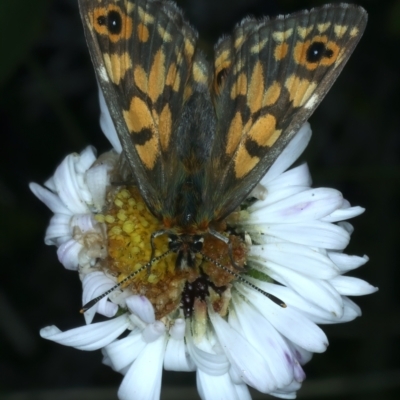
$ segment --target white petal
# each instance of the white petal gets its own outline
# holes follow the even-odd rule
[[[164,324],[160,321],[155,321],[155,322],[146,326],[142,333],[143,339],[148,343],[154,342],[160,338],[165,336],[166,328]]]
[[[183,371],[187,372],[196,370],[196,366],[191,359],[186,346],[184,339],[178,340],[170,337],[167,346],[164,358],[164,369],[174,371]]]
[[[289,170],[288,170],[271,181],[266,184],[266,187],[269,193],[271,193],[282,190],[286,188],[295,187],[299,186],[302,187],[310,188],[312,181],[310,172],[307,163],[303,163]]]
[[[300,364],[300,365],[304,365],[309,362],[312,358],[313,354],[312,352],[306,350],[292,342],[289,342],[289,345],[292,349],[292,351],[297,360]]]
[[[302,153],[307,146],[309,141],[311,137],[311,131],[310,124],[306,121],[297,133],[282,152],[277,159],[273,164],[261,182],[264,185],[279,175],[292,165]]]
[[[355,206],[357,207],[352,207],[348,208],[335,210],[332,214],[326,216],[321,219],[322,220],[326,222],[335,222],[350,219],[362,214],[365,210],[366,209],[359,206]]]
[[[302,164],[287,171],[270,182],[267,183],[265,187],[266,192],[265,197],[251,205],[248,209],[251,212],[267,206],[274,203],[279,200],[283,199],[295,194],[309,189],[311,184],[311,178],[307,164]]]
[[[79,231],[83,233],[91,232],[96,230],[99,224],[97,220],[95,219],[93,214],[80,214],[72,216],[70,224],[71,224],[72,229],[75,227],[79,228]]]
[[[272,390],[276,389],[276,383],[265,378],[268,365],[257,349],[250,344],[247,340],[234,329],[221,317],[209,307],[209,316],[220,343],[232,367],[245,383],[264,393],[268,393]]]
[[[126,330],[129,325],[127,314],[125,314],[114,319],[77,328],[72,329],[64,332],[60,331],[57,327],[51,326],[41,329],[40,334],[42,338],[54,341],[60,344],[77,348],[78,349],[87,351],[96,350],[105,346],[117,338],[120,334]]]
[[[99,86],[99,99],[101,115],[100,116],[100,126],[103,132],[113,147],[118,153],[122,153],[122,147],[120,142],[113,122],[109,111],[104,98],[102,91]]]
[[[163,360],[165,348],[166,336],[164,335],[157,340],[147,344],[145,348],[140,353],[135,361],[127,372],[118,390],[118,396],[120,400],[131,400],[135,399],[140,400],[159,400],[161,388],[161,383]]]
[[[155,315],[153,306],[149,300],[145,296],[141,295],[131,295],[126,300],[126,304],[128,308],[132,313],[136,315],[143,321],[148,324],[155,323]]]
[[[316,279],[329,279],[339,275],[339,270],[336,266],[327,256],[316,250],[306,246],[290,243],[281,242],[279,243],[260,245],[252,245],[249,252],[248,257],[249,261],[257,259],[266,263],[267,271],[269,266],[268,263],[272,262],[284,268],[289,268],[293,270]]]
[[[336,265],[342,273],[344,273],[357,268],[365,264],[370,259],[365,255],[361,257],[349,255],[339,252],[330,251],[326,253],[329,257]]]
[[[379,289],[358,278],[352,277],[343,276],[339,276],[329,281],[341,295],[345,295],[358,296],[370,294],[375,292]]]
[[[62,201],[69,210],[74,214],[89,213],[87,202],[91,202],[91,195],[86,187],[83,183],[83,175],[79,176],[74,168],[79,162],[81,157],[77,154],[72,154],[67,156],[57,168],[54,175],[54,182],[56,186],[56,191]],[[96,161],[94,157],[93,162]]]
[[[105,160],[89,169],[86,173],[85,178],[86,183],[89,190],[92,196],[93,204],[95,210],[99,212],[104,208],[106,199],[106,189],[110,182],[110,172],[114,165],[111,161],[112,161],[111,154],[110,157],[102,157],[106,159]]]
[[[318,279],[314,279],[310,277],[289,269],[281,268],[280,266],[271,262],[267,264],[269,270],[268,274],[271,278],[284,285],[291,288],[301,296],[302,296],[307,300],[328,311],[328,312],[340,317],[343,311],[343,306],[340,294],[332,287],[328,281]],[[256,267],[256,262],[252,264]]]
[[[350,235],[354,232],[354,228],[353,225],[346,221],[340,221],[342,222],[338,222],[337,225],[346,231]]]
[[[233,326],[232,322],[236,317],[245,337],[259,352],[269,366],[268,371],[265,371],[265,379],[271,379],[275,381],[278,387],[287,386],[293,379],[293,365],[295,361],[290,349],[283,338],[268,321],[243,299],[236,294],[232,293],[232,299],[235,312],[230,312],[229,317],[229,323]]]
[[[285,388],[279,389],[271,393],[272,396],[285,399],[295,399],[296,397],[296,391],[298,391],[301,387],[301,382],[294,381]]]
[[[309,190],[309,187],[305,186],[299,186],[291,186],[285,187],[275,191],[268,192],[264,200],[257,201],[247,209],[248,213],[252,213],[258,210],[262,209],[262,210],[274,203],[278,202],[295,195],[302,192]],[[244,224],[247,221],[243,221]]]
[[[77,270],[79,265],[79,259],[80,251],[82,250],[83,246],[74,239],[71,239],[66,242],[60,245],[60,246],[57,250],[57,255],[59,260],[66,269],[71,270]]]
[[[246,384],[237,385],[233,384],[228,374],[225,374],[216,376],[207,374],[201,370],[198,370],[196,375],[197,387],[201,400],[215,400],[219,399],[234,400],[251,400],[251,396]]]
[[[274,295],[286,303],[289,308],[302,315],[303,319],[307,319],[317,324],[324,323],[331,323],[338,320],[337,316],[323,308],[314,302],[311,302],[305,299],[303,295],[298,294],[291,289],[287,287],[280,285],[265,282],[261,282],[252,278],[246,278],[253,284],[266,292]]]
[[[331,213],[341,205],[343,198],[341,193],[338,190],[323,188],[311,189],[296,194],[290,197],[270,205],[267,207],[251,213],[248,223],[250,224],[256,222],[259,224],[266,223],[281,223],[285,224],[303,222],[313,220],[317,220]],[[241,221],[244,223],[247,221]]]
[[[184,339],[186,326],[185,320],[181,318],[177,318],[174,322],[173,326],[170,328],[169,333],[172,338],[178,340]]]
[[[256,233],[263,232],[265,237],[270,236],[276,237],[282,240],[300,244],[312,247],[316,247],[334,250],[342,250],[349,244],[350,236],[348,232],[340,226],[319,221],[310,221],[310,222],[287,224],[258,224],[254,226],[245,227],[251,236],[253,231]],[[262,240],[262,236],[258,236],[258,240]]]
[[[71,221],[71,215],[61,214],[55,214],[51,219],[45,235],[45,245],[59,245],[71,239],[72,235],[72,231],[70,223]]]
[[[71,212],[64,204],[58,195],[55,194],[39,185],[35,183],[30,183],[29,186],[34,195],[46,205],[53,213],[57,213],[64,214],[71,216]]]
[[[224,353],[216,354],[212,347],[210,343],[205,339],[200,343],[195,344],[191,335],[190,329],[187,329],[186,333],[187,349],[190,355],[192,360],[198,369],[200,369],[206,373],[210,375],[222,375],[228,372],[230,366],[229,362]],[[203,346],[202,350],[199,346]]]
[[[78,174],[82,176],[91,166],[96,160],[97,156],[97,152],[95,148],[94,147],[89,145],[80,153],[78,157],[75,165],[75,169]]]
[[[243,294],[247,300],[251,302],[262,315],[284,336],[305,349],[314,352],[324,352],[329,344],[326,336],[322,330],[315,324],[306,318],[305,315],[298,311],[293,307],[282,308],[271,301],[262,294],[251,288],[243,284],[238,283],[234,285],[239,292]],[[279,298],[274,289],[274,285],[264,282],[258,281],[257,286],[269,293],[275,295]],[[282,300],[287,301],[284,297]]]
[[[343,296],[344,307],[344,313],[340,321],[338,322],[349,322],[362,315],[361,308],[355,303],[350,299],[345,296]]]
[[[83,306],[96,297],[101,295],[115,286],[116,282],[101,271],[95,271],[84,276],[82,282],[83,287],[82,300]],[[115,304],[107,301],[108,296],[105,297],[84,313],[86,324],[90,324],[92,321],[96,312],[107,317],[112,317],[118,312],[118,306]]]
[[[126,367],[131,365],[132,363],[146,346],[147,344],[142,338],[142,333],[138,330],[132,332],[126,337],[122,339],[117,340],[104,347],[103,352],[109,359],[109,363],[106,365],[110,365],[114,370],[119,372],[123,371]]]
[[[344,311],[341,317],[336,319],[333,315],[331,318],[323,319],[319,320],[318,323],[321,324],[332,324],[349,322],[362,315],[360,307],[347,297],[343,296]]]

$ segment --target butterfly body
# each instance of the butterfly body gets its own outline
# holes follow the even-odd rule
[[[97,78],[123,148],[123,156],[144,200],[152,214],[162,221],[164,232],[180,236],[176,250],[188,260],[195,252],[193,235],[207,235],[210,229],[223,224],[224,219],[236,210],[271,166],[291,139],[316,108],[339,74],[363,33],[367,19],[366,12],[360,7],[343,4],[332,5],[273,19],[244,19],[230,35],[216,43],[213,63],[209,63],[203,53],[197,49],[197,33],[183,18],[181,11],[171,2],[159,0],[79,0],[85,32]]]

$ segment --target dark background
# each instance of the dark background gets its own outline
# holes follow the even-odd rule
[[[109,147],[99,128],[96,84],[84,38],[76,0],[0,0],[0,126],[1,134],[0,159],[0,399],[115,399],[121,376],[101,364],[101,352],[84,352],[53,343],[39,338],[39,328],[54,324],[63,330],[83,325],[83,317],[79,314],[81,286],[76,273],[65,270],[57,260],[55,248],[44,246],[43,236],[51,214],[28,190],[29,181],[42,183],[51,175],[64,156],[92,144],[101,152]],[[364,36],[338,80],[310,120],[314,133],[311,144],[303,157],[309,164],[316,185],[338,188],[352,204],[366,207],[366,213],[351,222],[356,226],[347,253],[371,256],[368,264],[352,273],[381,288],[377,294],[354,299],[363,309],[363,317],[347,324],[323,327],[330,340],[330,346],[325,354],[316,356],[305,368],[308,378],[299,394],[302,399],[397,399],[400,382],[398,255],[400,113],[399,109],[400,77],[400,1],[357,1],[369,12],[369,22]],[[200,31],[202,48],[209,49],[221,34],[230,32],[236,22],[248,14],[257,16],[287,13],[324,4],[319,1],[281,0],[183,0],[178,2],[189,20]],[[185,391],[195,386],[195,374],[164,373],[163,398],[197,398]],[[173,384],[179,388],[172,392]]]

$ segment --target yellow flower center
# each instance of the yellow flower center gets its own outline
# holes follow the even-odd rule
[[[136,187],[126,187],[115,193],[111,204],[106,214],[97,214],[96,219],[106,225],[108,240],[108,257],[105,268],[120,281],[141,268],[150,261],[152,253],[151,242],[151,234],[163,229],[162,223],[151,214]],[[198,260],[202,268],[176,268],[176,254],[172,253],[158,261],[154,262],[151,267],[140,272],[125,284],[122,288],[128,288],[135,294],[145,295],[154,306],[157,320],[175,311],[179,313],[181,302],[182,292],[188,288],[187,284],[195,282],[205,275],[213,287],[227,288],[234,277],[215,265],[206,261],[199,255]],[[226,243],[208,234],[204,242],[203,250],[208,256],[229,267],[230,261]],[[231,236],[231,242],[233,246],[233,257],[238,264],[244,266],[246,251],[243,241],[236,236]],[[168,235],[161,235],[153,240],[155,258],[168,250]],[[211,301],[217,311],[226,311],[226,306],[222,305],[219,295]],[[220,231],[224,229],[225,224],[221,224]]]

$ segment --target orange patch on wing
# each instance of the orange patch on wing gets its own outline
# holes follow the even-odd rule
[[[234,45],[235,49],[238,49],[243,43],[245,39],[245,35],[242,33],[241,35],[236,38],[235,37]]]
[[[241,95],[246,95],[247,93],[247,78],[245,74],[246,73],[240,73],[238,77],[237,78],[236,83],[232,86],[231,93],[231,98],[234,99],[238,96]]]
[[[274,81],[271,85],[266,91],[263,100],[263,107],[265,106],[269,106],[275,104],[279,98],[281,93],[281,85],[276,81]]]
[[[331,41],[329,41],[326,45],[327,50],[328,50],[332,51],[332,55],[328,58],[329,57],[324,57],[321,61],[321,65],[328,66],[329,66],[335,63],[339,55],[340,50],[340,46],[338,46],[335,42]]]
[[[285,86],[289,93],[289,97],[292,102],[293,107],[299,107],[305,104],[314,92],[317,85],[315,82],[310,81],[306,79],[302,79],[293,74],[285,82]]]
[[[241,115],[239,111],[235,113],[235,115],[231,122],[228,132],[227,137],[226,154],[231,155],[235,151],[241,140],[243,132],[243,123]]]
[[[187,38],[184,41],[184,52],[187,58],[191,59],[194,53],[194,46],[191,40]]]
[[[113,83],[119,84],[121,79],[123,79],[127,71],[132,68],[132,61],[128,53],[124,51],[124,53],[120,55],[115,53],[111,54],[105,53],[103,55],[104,63],[106,67],[109,76]]]
[[[137,32],[139,40],[140,41],[143,43],[147,42],[149,38],[149,31],[147,27],[144,24],[140,23],[137,27]]]
[[[276,119],[272,114],[267,114],[257,119],[255,123],[251,127],[248,133],[248,137],[255,141],[258,145],[263,147],[267,146],[269,147],[274,144],[279,135],[278,131],[276,129]]]
[[[159,25],[157,26],[157,30],[159,34],[164,42],[171,42],[173,39],[172,35],[163,27],[164,26]]]
[[[260,161],[259,157],[255,156],[254,157],[250,155],[245,147],[244,142],[239,148],[236,154],[234,162],[235,164],[235,175],[237,179],[239,179],[248,174]]]
[[[207,83],[208,79],[206,72],[203,67],[199,62],[195,62],[193,65],[192,74],[193,72],[193,78],[196,83],[205,84]]]
[[[133,142],[135,142],[135,134],[140,134],[144,129],[149,130],[151,134],[146,142],[142,144],[135,144],[135,147],[142,162],[147,169],[153,169],[159,153],[159,143],[157,135],[155,133],[154,121],[150,110],[145,102],[138,97],[133,97],[132,101],[131,101],[129,110],[124,110],[123,115],[128,128],[132,136]]]
[[[184,98],[184,102],[185,101],[193,94],[193,90],[191,86],[190,85],[186,85],[188,86],[185,86],[183,98]]]
[[[166,151],[168,148],[171,136],[172,124],[172,116],[169,104],[166,104],[163,109],[159,117],[159,132],[161,147],[163,151]]]
[[[283,60],[286,56],[288,52],[288,44],[286,43],[281,43],[276,46],[274,52],[274,56],[275,60],[279,61]]]
[[[134,71],[134,80],[135,84],[143,93],[147,93],[148,83],[148,78],[146,73],[142,67],[137,65]]]
[[[159,144],[157,137],[153,136],[147,142],[142,145],[134,145],[142,162],[147,169],[153,169],[155,165],[159,152]]]
[[[121,8],[113,4],[111,4],[106,7],[96,7],[93,11],[89,12],[89,20],[92,28],[99,34],[108,36],[111,42],[115,43],[122,39],[126,40],[127,39],[131,38],[132,34],[133,26],[132,18],[122,12]],[[121,30],[117,33],[110,32],[107,25],[107,20],[108,14],[112,11],[117,12],[121,19]]]
[[[138,133],[145,129],[151,129],[154,133],[154,121],[151,112],[148,107],[146,103],[138,97],[134,96],[132,99],[129,110],[124,110],[123,115],[128,128],[130,132]]]
[[[164,91],[166,74],[165,67],[165,55],[161,48],[157,52],[154,58],[154,60],[150,70],[148,82],[148,95],[154,103]]]
[[[222,51],[214,61],[215,71],[216,76],[220,70],[226,67],[223,66],[226,62],[231,60],[231,53],[230,49],[229,49]]]
[[[177,72],[176,64],[172,63],[169,68],[168,71],[165,84],[172,87],[172,88],[175,92],[179,91],[180,85],[180,80],[181,82],[180,76]]]
[[[257,61],[255,65],[251,76],[247,93],[247,103],[249,107],[251,112],[254,113],[260,110],[263,106],[262,101],[264,94],[264,79],[263,68],[261,62]]]

